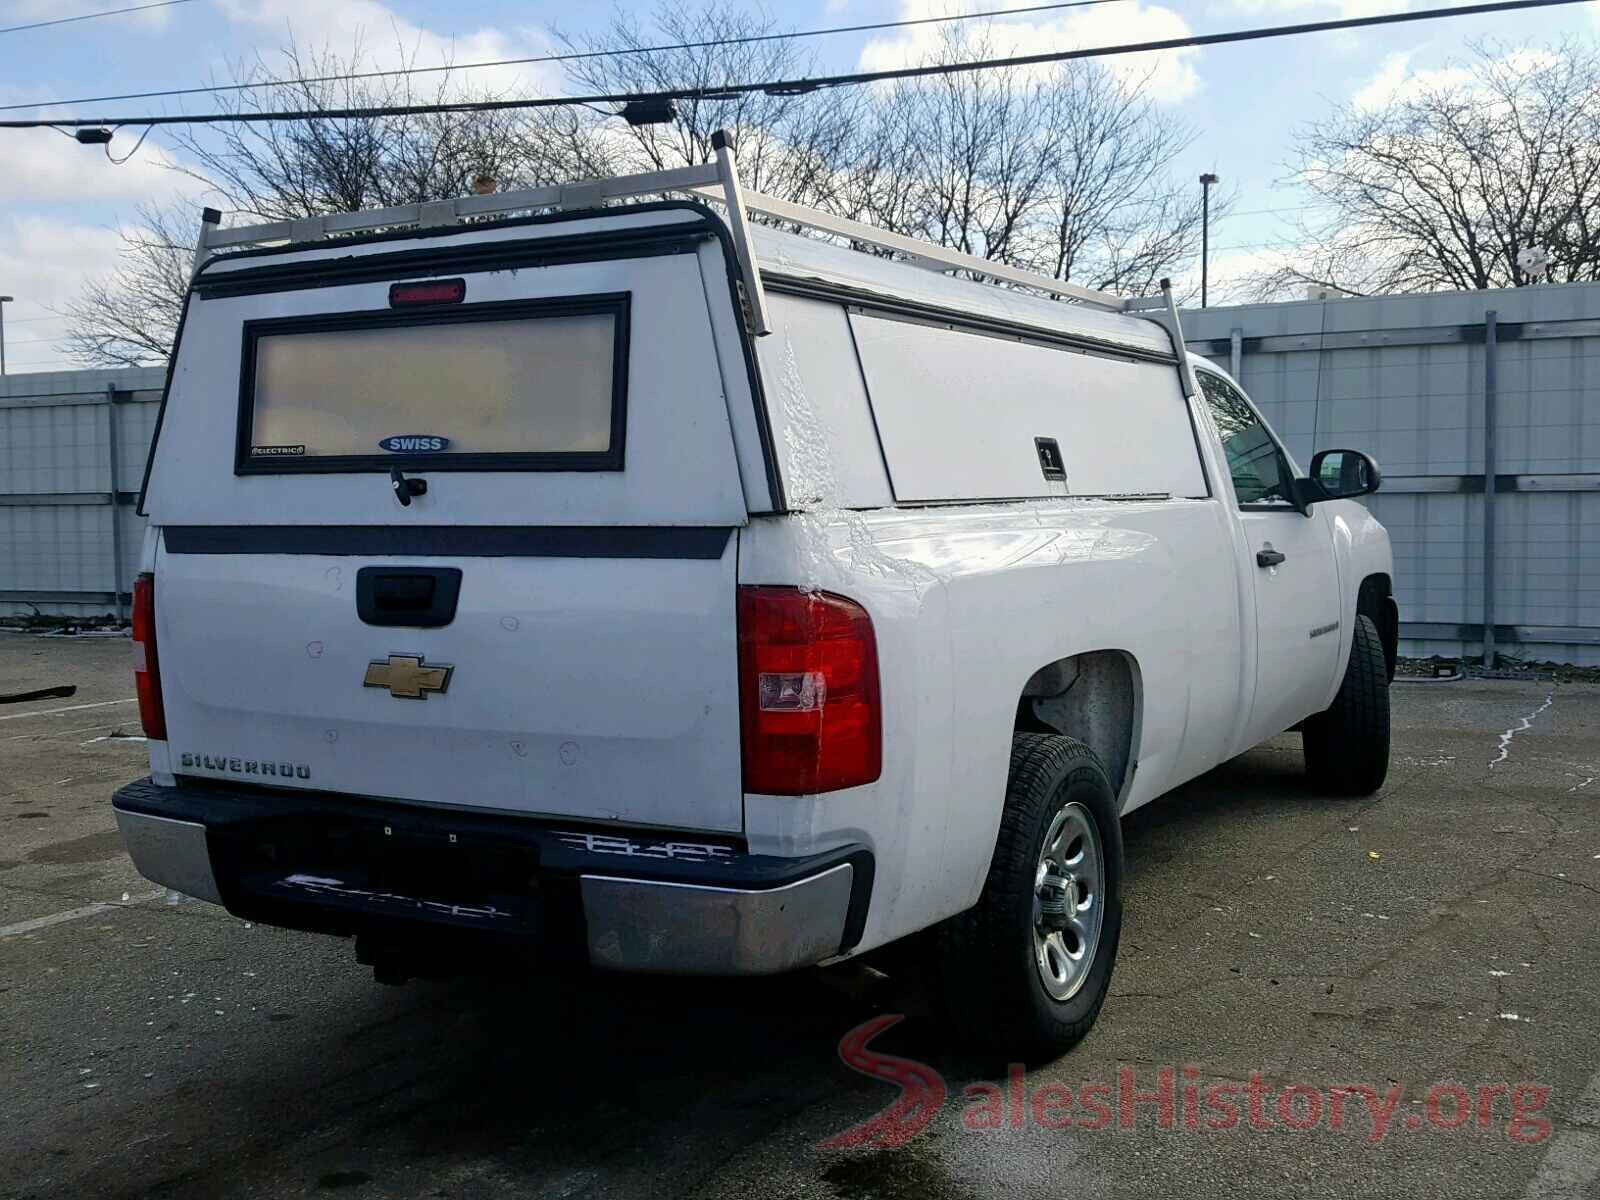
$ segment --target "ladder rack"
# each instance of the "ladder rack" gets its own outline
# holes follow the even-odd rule
[[[1014,267],[826,213],[773,196],[743,190],[731,137],[723,130],[712,134],[715,162],[652,172],[349,213],[340,213],[224,229],[217,209],[205,209],[195,252],[194,269],[197,273],[210,251],[275,242],[303,243],[359,232],[399,227],[434,228],[483,217],[534,210],[577,210],[602,208],[606,201],[677,192],[715,200],[725,207],[747,305],[751,332],[760,337],[771,331],[764,292],[747,214],[760,213],[792,225],[892,251],[920,268],[942,273],[960,271],[1099,310],[1142,316],[1164,325],[1172,338],[1186,393],[1193,395],[1193,374],[1188,368],[1176,307],[1165,279],[1160,297],[1130,299]]]

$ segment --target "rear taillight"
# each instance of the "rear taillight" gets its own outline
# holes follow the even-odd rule
[[[147,572],[138,576],[133,584],[132,634],[135,685],[141,722],[146,738],[165,741],[167,736],[161,691],[157,647],[154,598],[155,586],[153,574]]]
[[[791,588],[746,586],[739,589],[740,670],[744,790],[785,796],[824,792],[873,782],[881,773],[881,710],[876,645],[870,616],[859,604],[835,595]]]

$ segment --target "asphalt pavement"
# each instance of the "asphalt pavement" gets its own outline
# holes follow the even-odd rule
[[[554,977],[377,985],[345,942],[251,926],[208,904],[172,897],[136,875],[122,850],[108,803],[113,788],[146,772],[125,640],[0,634],[0,691],[75,683],[73,698],[0,706],[0,1196],[191,1197],[803,1197],[878,1198],[1232,1196],[1580,1197],[1600,1192],[1600,687],[1529,680],[1397,684],[1393,770],[1378,797],[1342,801],[1317,794],[1304,780],[1297,736],[1257,749],[1127,818],[1128,900],[1120,961],[1099,1025],[1075,1051],[1043,1069],[1013,1072],[948,1050],[904,962],[750,982]],[[852,1136],[902,1090],[845,1066],[837,1050],[851,1029],[904,1013],[870,1048],[917,1064],[924,1107]]]

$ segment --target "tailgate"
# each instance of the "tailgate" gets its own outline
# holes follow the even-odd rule
[[[735,625],[735,539],[725,531],[669,532],[658,552],[705,554],[695,558],[422,557],[161,553],[156,567],[158,631],[172,762],[179,774],[581,818],[722,830],[741,828]],[[371,626],[358,616],[356,577],[363,566],[427,580],[439,566],[461,571],[455,618],[444,627]],[[597,530],[589,548],[600,553],[612,534]],[[447,681],[425,672],[449,668]],[[167,536],[185,547],[181,530]]]

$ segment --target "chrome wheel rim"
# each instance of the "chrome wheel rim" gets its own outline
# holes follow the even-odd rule
[[[1076,802],[1068,804],[1055,815],[1044,839],[1036,868],[1033,910],[1033,931],[1037,969],[1046,992],[1056,1001],[1067,1001],[1082,987],[1093,964],[1100,937],[1104,907],[1104,864],[1097,824],[1086,806]]]

